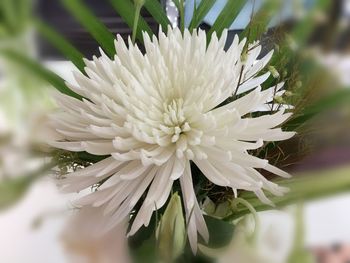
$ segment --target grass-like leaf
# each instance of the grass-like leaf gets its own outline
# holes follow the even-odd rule
[[[65,94],[76,98],[81,99],[82,97],[67,87],[64,80],[60,77],[51,71],[46,69],[41,65],[32,59],[25,56],[17,52],[10,50],[1,50],[0,55],[8,59],[13,63],[15,63],[20,67],[22,67],[31,72],[36,76],[41,79],[49,83],[59,91]]]
[[[211,9],[214,4],[215,4],[216,0],[202,0],[198,6],[198,7],[195,8],[195,11],[189,27],[190,30],[197,28],[203,20],[204,18]]]
[[[144,5],[147,10],[157,22],[158,23],[159,23],[164,31],[168,30],[167,29],[167,26],[171,23],[166,15],[166,14],[158,0],[146,0]]]
[[[129,0],[110,0],[111,3],[114,8],[121,17],[130,28],[133,28],[134,24],[135,8],[134,4]],[[145,20],[140,16],[139,18],[137,30],[136,37],[142,44],[143,42],[142,31],[144,31],[152,35],[153,33],[151,29]]]
[[[246,37],[249,41],[250,42],[260,39],[261,35],[265,33],[268,25],[270,22],[272,18],[276,13],[281,4],[281,2],[277,0],[268,0],[260,9],[252,18],[249,24],[241,34],[240,38]]]
[[[112,57],[115,53],[114,42],[115,37],[113,35],[106,27],[104,24],[99,21],[99,20],[91,11],[81,0],[62,0],[63,3],[67,10],[76,18],[78,22],[82,24],[86,29],[95,39],[101,46],[108,55]]]
[[[83,72],[84,70],[85,64],[83,60],[83,54],[72,45],[62,36],[49,26],[37,19],[36,23],[36,27],[40,34],[46,39],[58,50],[69,60],[73,62],[78,69]]]
[[[209,31],[208,36],[212,36],[210,35],[214,32],[216,32],[218,36],[220,36],[225,28],[229,28],[230,26],[234,21],[240,12],[246,2],[246,0],[229,0],[231,1],[227,1],[227,3],[221,12],[218,17]]]

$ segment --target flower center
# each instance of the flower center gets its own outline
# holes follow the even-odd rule
[[[173,99],[170,103],[166,104],[164,104],[164,107],[163,122],[172,135],[171,141],[174,143],[177,142],[182,134],[191,130],[191,128],[189,124],[186,120],[185,114],[183,108],[183,99]]]

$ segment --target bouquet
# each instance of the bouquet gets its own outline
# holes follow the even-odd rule
[[[76,67],[73,82],[65,82],[60,77],[25,56],[8,49],[1,52],[8,58],[27,66],[57,89],[54,98],[58,107],[48,118],[45,127],[47,142],[52,148],[48,152],[58,186],[66,193],[84,192],[74,203],[77,214],[68,225],[64,240],[70,247],[90,253],[96,262],[203,262],[220,259],[222,254],[214,249],[228,245],[248,214],[253,215],[257,226],[257,211],[269,209],[291,203],[301,198],[321,196],[328,186],[322,183],[310,188],[315,182],[308,177],[291,179],[286,167],[295,157],[291,145],[301,140],[300,127],[319,112],[314,110],[319,100],[310,108],[302,98],[310,91],[294,72],[287,72],[297,64],[288,60],[292,55],[301,56],[290,35],[274,46],[261,40],[270,23],[272,11],[280,8],[280,1],[267,1],[258,13],[253,7],[250,21],[246,28],[232,39],[228,37],[228,29],[238,16],[246,0],[228,1],[208,31],[199,26],[216,1],[195,2],[191,22],[185,23],[185,4],[183,0],[176,0],[172,6],[179,16],[179,22],[168,15],[157,0],[110,1],[119,14],[132,29],[132,34],[125,39],[110,32],[80,0],[65,1],[64,5],[99,43],[101,52],[89,60],[53,29],[40,21],[35,22],[38,31],[57,47]],[[140,13],[146,9],[160,26],[154,33]],[[309,34],[300,27],[292,31],[301,40]],[[329,189],[339,191],[340,183]],[[320,8],[324,8],[327,1],[321,1]],[[303,192],[294,191],[304,185]],[[337,179],[344,179],[344,174],[340,173]],[[120,249],[110,248],[111,243]]]

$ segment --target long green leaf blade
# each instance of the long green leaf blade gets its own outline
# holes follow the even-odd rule
[[[11,61],[12,63],[16,63],[17,65],[22,67],[31,72],[38,77],[47,82],[61,92],[65,94],[79,99],[83,97],[69,89],[66,85],[64,80],[60,77],[54,73],[48,70],[34,60],[27,57],[17,52],[9,50],[0,50],[0,54]]]
[[[103,23],[101,23],[98,19],[84,3],[80,0],[62,0],[63,3],[67,10],[76,18],[78,22],[82,24],[101,46],[108,55],[112,57],[115,53],[114,42],[115,37],[113,35],[106,27]]]
[[[36,22],[36,27],[40,34],[46,39],[58,50],[69,60],[73,62],[73,63],[79,70],[83,72],[84,70],[85,64],[83,60],[83,54],[79,51],[72,45],[62,36],[49,26],[38,20]]]
[[[167,26],[171,23],[166,15],[166,14],[158,0],[146,0],[144,5],[147,10],[152,16],[156,21],[156,22],[160,24],[163,30],[165,31],[167,30]]]
[[[134,22],[135,11],[135,7],[131,1],[129,0],[110,0],[111,3],[114,8],[121,17],[130,28],[133,28]],[[151,29],[145,20],[140,16],[138,25],[137,29],[136,38],[143,44],[143,40],[142,31],[144,31],[151,35],[153,34],[153,33]]]
[[[217,1],[215,0],[202,0],[196,9],[193,17],[190,24],[189,29],[191,30],[198,27],[203,20],[204,18],[211,9],[215,3]]]
[[[213,32],[216,32],[218,36],[220,36],[225,28],[229,28],[230,26],[234,21],[240,12],[246,2],[245,0],[231,0],[229,1],[228,1],[224,8],[221,12],[216,20],[213,25],[208,34],[210,37]]]

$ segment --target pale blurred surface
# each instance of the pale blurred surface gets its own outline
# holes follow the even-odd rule
[[[62,263],[67,262],[60,241],[60,235],[67,216],[63,211],[67,209],[69,203],[67,197],[59,194],[56,186],[50,179],[42,179],[34,184],[23,199],[15,206],[0,213],[0,252],[1,262],[8,263],[36,263],[40,262],[51,263]],[[42,224],[35,226],[36,221],[43,217]],[[57,212],[61,212],[59,216]]]
[[[68,196],[61,195],[52,181],[45,179],[37,182],[30,190],[25,198],[16,206],[9,210],[3,211],[0,215],[0,248],[1,246],[0,255],[3,263],[36,263],[40,262],[51,263],[64,263],[68,262],[61,240],[61,235],[65,224],[68,217],[68,213],[57,213],[71,206]],[[349,226],[350,218],[350,211],[346,208],[350,207],[350,194],[309,203],[305,207],[305,215],[306,243],[307,247],[330,246],[336,243],[350,243],[350,230]],[[265,212],[262,224],[267,227],[263,228],[264,232],[271,223],[277,225],[276,230],[280,230],[287,236],[282,240],[290,240],[293,232],[291,229],[282,229],[278,226],[287,227],[292,225],[286,222],[278,223],[283,218],[290,221],[289,217],[281,213]],[[39,216],[44,216],[43,223],[36,228],[33,228],[33,224]]]

